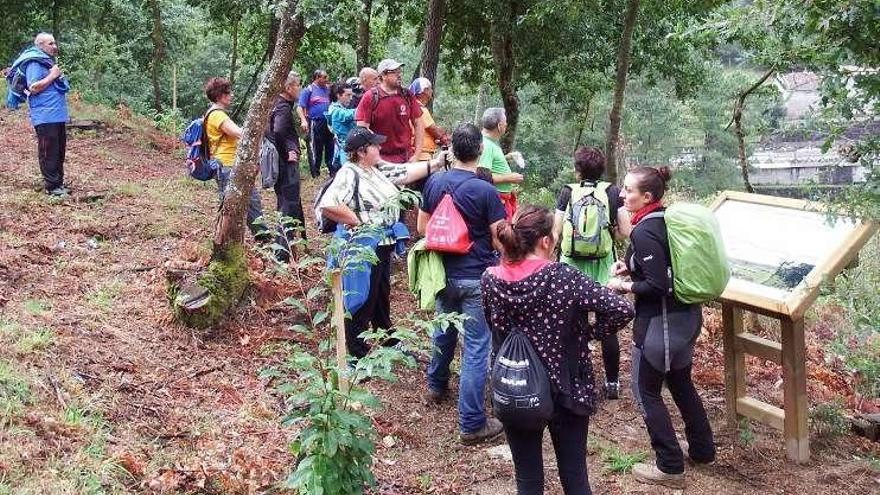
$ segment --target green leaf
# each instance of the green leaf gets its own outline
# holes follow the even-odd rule
[[[329,315],[327,311],[319,311],[319,312],[315,314],[312,320],[312,325],[315,327],[319,326],[322,322],[326,320]]]

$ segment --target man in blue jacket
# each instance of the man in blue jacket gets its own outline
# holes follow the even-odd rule
[[[69,88],[55,58],[58,53],[58,46],[52,34],[40,33],[36,37],[34,42],[36,53],[33,48],[25,52],[22,70],[26,76],[26,84],[28,92],[27,100],[30,108],[30,118],[38,139],[38,159],[46,193],[53,196],[65,196],[70,192],[64,185],[64,172],[63,167],[66,149],[66,127],[69,117],[66,95]],[[31,51],[30,59],[26,54]],[[50,66],[45,59],[51,60]]]

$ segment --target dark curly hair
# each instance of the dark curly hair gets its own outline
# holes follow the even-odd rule
[[[574,157],[574,167],[579,180],[593,182],[598,181],[605,172],[606,164],[606,159],[604,153],[597,148],[593,147],[579,146],[575,152]]]
[[[232,87],[230,81],[221,77],[212,77],[204,84],[204,90],[207,97],[212,103],[216,103],[219,98],[224,95],[232,93]]]

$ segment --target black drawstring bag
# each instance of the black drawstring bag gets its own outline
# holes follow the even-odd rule
[[[547,425],[553,414],[553,402],[549,377],[543,364],[528,338],[519,329],[514,329],[506,337],[497,353],[492,369],[491,379],[493,410],[497,418],[506,426],[518,429],[542,429]]]

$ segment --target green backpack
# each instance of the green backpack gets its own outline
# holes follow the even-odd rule
[[[673,289],[675,297],[683,303],[690,304],[702,303],[718,298],[723,292],[731,275],[727,257],[718,223],[712,211],[700,205],[685,203],[675,203],[662,212],[649,213],[644,219],[663,217],[667,229],[673,276]]]
[[[561,251],[564,256],[573,258],[600,259],[612,252],[613,241],[610,229],[610,210],[607,191],[611,184],[607,182],[600,182],[596,184],[586,182],[578,184],[569,184],[571,191],[571,196],[563,225]]]

